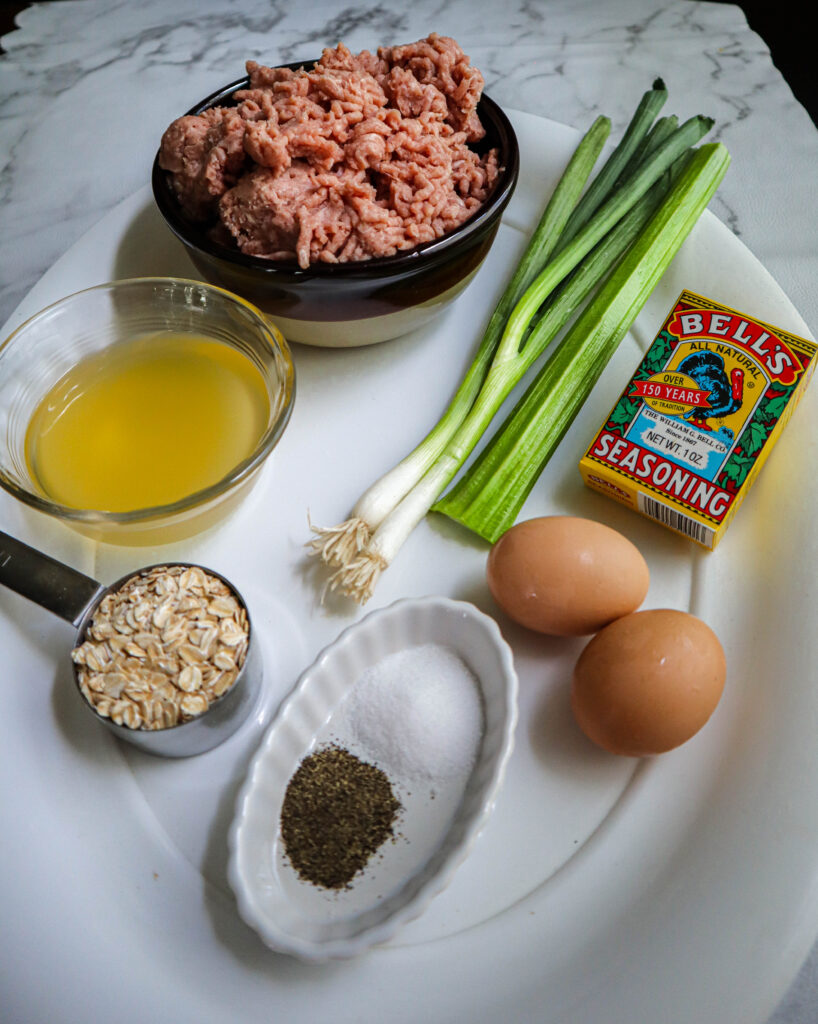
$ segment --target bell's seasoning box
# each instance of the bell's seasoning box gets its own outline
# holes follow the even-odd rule
[[[585,484],[713,550],[787,423],[813,371],[817,345],[689,291],[683,291],[611,413],[579,464]]]

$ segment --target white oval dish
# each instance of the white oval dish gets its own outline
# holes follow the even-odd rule
[[[471,848],[494,805],[512,749],[517,715],[517,679],[511,651],[493,620],[468,603],[440,597],[401,600],[372,613],[342,632],[303,674],[281,706],[253,760],[237,801],[237,810],[229,834],[229,877],[241,915],[270,948],[313,961],[348,958],[389,939],[402,925],[420,915],[434,896],[443,890]],[[347,891],[322,890],[298,878],[284,855],[279,824],[285,789],[302,759],[313,749],[329,741],[339,742],[354,753],[354,741],[333,732],[333,716],[360,674],[389,655],[413,646],[432,643],[447,646],[463,660],[477,680],[482,700],[484,728],[473,766],[461,779],[437,785],[424,795],[422,786],[412,785],[411,792],[395,792],[408,809],[399,823],[397,840],[382,847]]]

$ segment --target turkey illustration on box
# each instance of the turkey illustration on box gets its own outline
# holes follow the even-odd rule
[[[587,485],[711,549],[716,546],[801,397],[814,367],[815,344],[686,290],[680,296],[611,413],[580,462],[580,470]]]

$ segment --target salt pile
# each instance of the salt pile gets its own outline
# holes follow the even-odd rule
[[[437,644],[426,644],[405,649],[383,659],[363,673],[344,702],[343,714],[356,740],[379,766],[395,776],[426,781],[450,778],[470,769],[476,757],[483,729],[483,707],[478,683],[468,667],[452,650]]]

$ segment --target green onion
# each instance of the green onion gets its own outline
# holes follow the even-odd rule
[[[656,78],[650,91],[644,94],[621,140],[576,207],[560,239],[559,248],[563,248],[579,231],[607,197],[634,155],[640,148],[668,95],[665,85],[661,78]]]
[[[643,139],[625,168],[622,175],[616,184],[621,184],[633,173],[640,163],[649,157],[678,127],[678,119],[675,114],[658,119]]]
[[[720,183],[729,163],[729,154],[722,144],[706,144],[696,151],[650,223],[595,298],[584,311],[479,459],[435,508],[493,542],[513,524],[529,492],[609,360]]]
[[[327,585],[361,601],[367,600],[382,570],[389,565],[405,540],[453,480],[513,388],[612,269],[644,226],[667,189],[671,170],[714,124],[710,119],[696,116],[677,128],[674,119],[663,119],[650,127],[666,95],[659,80],[643,99],[621,143],[583,197],[579,198],[608,133],[607,119],[598,119],[570,161],[518,267],[490,321],[470,369],[441,421],[411,454],[365,492],[348,520],[336,527],[316,528],[311,547],[328,564],[338,566]]]
[[[528,325],[542,302],[553,289],[580,261],[590,250],[681,155],[703,137],[713,125],[712,119],[695,115],[678,128],[640,165],[622,188],[615,190],[565,248],[556,254],[534,281],[514,308],[500,342],[493,366],[512,357],[512,352],[516,351]]]
[[[595,247],[545,302],[538,313],[538,318],[527,339],[522,354],[522,376],[549,345],[594,290],[604,280],[656,210],[671,186],[672,169],[660,179]]]
[[[404,459],[367,489],[357,502],[349,518],[337,526],[326,528],[310,524],[316,536],[308,545],[329,565],[343,565],[363,548],[373,531],[432,466],[470,409],[483,384],[510,312],[532,281],[544,267],[576,204],[610,133],[610,119],[600,115],[580,142],[558,183],[515,271],[490,319],[474,360],[443,416],[429,434]]]

